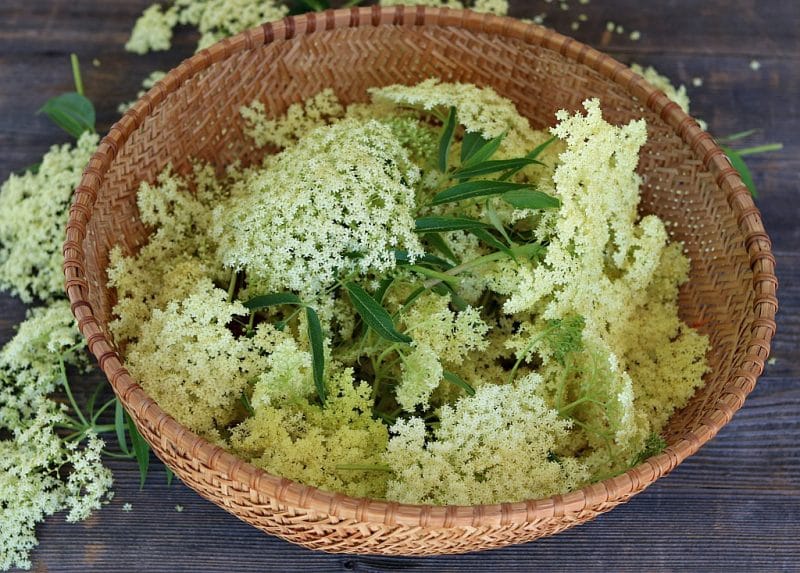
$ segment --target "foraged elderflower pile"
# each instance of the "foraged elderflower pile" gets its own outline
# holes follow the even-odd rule
[[[242,110],[242,120],[255,148],[278,150],[253,167],[232,166],[220,177],[200,162],[185,174],[168,168],[153,183],[143,183],[138,198],[142,219],[154,232],[138,253],[114,250],[108,275],[119,296],[113,333],[125,345],[126,365],[158,403],[187,427],[270,472],[336,492],[415,503],[494,503],[563,493],[624,470],[658,450],[659,433],[674,410],[683,406],[702,383],[708,341],[678,319],[677,288],[687,280],[689,263],[658,217],[638,215],[640,177],[634,171],[647,133],[643,120],[617,127],[604,121],[598,100],[587,100],[584,113],[560,112],[551,133],[534,130],[509,101],[487,88],[429,80],[418,85],[371,89],[372,103],[341,106],[330,91],[290,107],[285,116],[271,119],[258,101]]]

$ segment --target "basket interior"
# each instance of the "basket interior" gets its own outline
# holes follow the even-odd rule
[[[140,181],[151,181],[168,164],[185,173],[195,157],[222,168],[235,160],[252,161],[239,114],[240,107],[259,99],[274,116],[282,114],[290,104],[304,100],[326,88],[332,88],[343,102],[367,100],[366,88],[397,83],[411,84],[432,77],[493,87],[498,93],[512,100],[536,128],[553,125],[557,109],[578,110],[584,98],[599,97],[607,119],[616,124],[643,117],[647,120],[649,140],[642,153],[639,169],[644,181],[642,214],[655,213],[665,220],[672,238],[683,241],[692,263],[690,282],[680,291],[681,318],[710,336],[712,348],[708,358],[711,369],[705,386],[682,411],[672,417],[665,434],[671,444],[686,432],[695,430],[703,416],[721,396],[748,341],[754,316],[753,278],[740,228],[724,193],[688,145],[660,117],[616,83],[588,67],[545,48],[496,34],[445,27],[375,27],[367,26],[322,31],[240,51],[192,76],[159,103],[124,143],[101,185],[84,241],[89,301],[103,328],[111,318],[116,294],[105,285],[109,251],[116,243],[132,253],[147,240],[147,229],[140,223],[135,197]]]

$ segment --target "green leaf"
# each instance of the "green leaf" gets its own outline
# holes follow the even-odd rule
[[[168,466],[164,465],[165,472],[166,476],[166,482],[168,486],[171,486],[173,482],[174,477],[174,473]]]
[[[494,155],[499,148],[506,135],[506,132],[488,141],[478,133],[466,133],[462,142],[461,157],[462,167],[479,163],[487,160]]]
[[[381,281],[378,288],[372,297],[379,303],[377,304],[382,304],[384,298],[386,293],[391,285],[394,281],[394,277],[390,276],[385,276]]]
[[[128,446],[126,436],[126,420],[125,422],[126,415],[121,403],[117,398],[115,405],[115,429],[120,449],[125,454],[130,456],[131,452]]]
[[[530,189],[534,186],[530,184],[516,183],[491,180],[477,180],[473,181],[462,182],[439,193],[432,200],[432,205],[437,205],[469,199],[496,195],[512,191],[525,190]]]
[[[433,255],[426,254],[421,257],[417,257],[414,263],[411,262],[408,252],[403,250],[395,250],[394,253],[396,262],[401,265],[409,265],[419,263],[427,263],[427,264],[448,269],[454,266],[447,261]]]
[[[455,264],[461,263],[459,259],[439,233],[429,233],[425,236],[428,243]]]
[[[453,217],[430,216],[432,217],[423,217],[416,219],[415,231],[419,233],[445,232],[461,230],[469,230],[487,227],[485,223],[474,219]]]
[[[362,288],[354,282],[347,282],[345,286],[356,310],[366,324],[376,332],[381,337],[391,342],[406,343],[410,343],[412,339],[396,330],[392,318],[386,310],[381,306]]]
[[[462,164],[466,162],[469,158],[473,156],[476,151],[486,145],[488,142],[479,132],[466,132],[463,137],[460,155],[460,159]]]
[[[461,388],[470,396],[475,396],[475,390],[472,386],[454,373],[446,370],[443,373],[443,377],[448,381],[453,384]]]
[[[94,107],[86,97],[75,92],[69,92],[48,100],[38,113],[44,113],[53,122],[75,138],[79,138],[86,131],[94,132],[96,119]]]
[[[525,157],[520,158],[497,160],[491,160],[458,169],[453,175],[460,179],[467,179],[515,169],[518,171],[528,165],[534,164],[545,165],[535,159]]]
[[[558,139],[554,136],[544,142],[535,148],[524,157],[531,159],[535,159],[550,145]],[[511,169],[505,173],[500,177],[500,180],[507,180],[521,170],[525,166],[523,165]]]
[[[503,252],[513,259],[517,259],[515,255],[508,246],[504,244],[493,235],[486,229],[481,228],[469,231],[479,239],[491,247]]]
[[[246,392],[244,390],[240,395],[240,401],[247,412],[249,416],[254,416],[255,414],[249,399]]]
[[[450,107],[448,118],[444,126],[439,144],[439,170],[444,174],[447,170],[450,150],[456,125],[456,111],[455,107]]]
[[[325,404],[327,395],[324,376],[324,366],[325,362],[324,353],[324,339],[321,324],[318,315],[314,309],[310,307],[306,307],[306,311],[308,328],[308,335],[311,347],[313,378],[318,395],[323,405]]]
[[[255,296],[243,304],[243,305],[251,311],[257,311],[268,307],[287,304],[293,304],[298,305],[302,304],[301,299],[295,294],[287,292]]]
[[[750,192],[753,198],[757,198],[758,194],[751,173],[744,160],[736,151],[726,147],[721,147],[728,157],[732,165],[739,173],[744,183]]]
[[[143,438],[136,427],[131,416],[126,414],[128,431],[132,445],[132,449],[138,464],[140,473],[140,490],[144,487],[148,471],[150,458],[149,454],[150,450],[149,444]]]
[[[513,206],[518,209],[550,209],[559,208],[561,204],[560,200],[545,193],[537,190],[529,189],[518,189],[509,191],[503,194],[502,199]]]
[[[485,213],[491,224],[500,234],[505,239],[509,245],[513,244],[505,228],[502,220],[492,204],[491,198],[485,202]]]

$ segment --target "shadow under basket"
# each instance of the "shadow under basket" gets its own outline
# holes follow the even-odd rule
[[[718,432],[741,406],[761,373],[775,329],[777,283],[770,241],[745,185],[712,138],[674,103],[624,65],[580,43],[542,27],[511,19],[466,11],[418,7],[366,7],[304,15],[257,27],[202,51],[175,68],[113,126],[90,161],[74,197],[64,246],[66,287],[79,327],[116,393],[155,452],[186,485],[233,514],[264,531],[308,547],[333,552],[416,555],[466,552],[524,542],[567,529],[615,507],[672,470]],[[552,125],[557,109],[578,110],[586,98],[600,97],[605,118],[617,124],[644,117],[648,127],[648,142],[642,150],[639,171],[643,178],[641,213],[655,213],[666,221],[672,239],[684,242],[691,264],[691,279],[680,292],[680,317],[711,338],[706,386],[667,424],[667,450],[621,475],[557,497],[481,506],[417,506],[351,497],[322,491],[264,472],[195,435],[164,412],[130,376],[107,328],[117,296],[106,286],[109,252],[116,243],[133,252],[148,239],[138,215],[136,196],[140,181],[152,181],[169,162],[178,171],[187,171],[195,157],[222,168],[236,160],[253,161],[252,148],[243,134],[239,108],[259,99],[273,116],[329,87],[345,103],[367,100],[367,87],[415,83],[432,77],[490,87],[511,100],[537,129]]]

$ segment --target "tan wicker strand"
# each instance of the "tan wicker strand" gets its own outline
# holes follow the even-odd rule
[[[66,288],[78,324],[114,389],[157,454],[190,487],[243,520],[267,532],[311,548],[337,552],[420,555],[465,552],[523,542],[562,531],[612,509],[675,468],[718,432],[743,404],[761,372],[775,331],[777,283],[769,238],[744,184],[711,137],[664,95],[616,60],[551,30],[511,19],[459,10],[400,6],[356,8],[288,18],[256,28],[205,49],[175,68],[112,127],[88,165],[74,196],[64,245]],[[189,170],[191,158],[205,159],[220,168],[235,160],[256,160],[242,132],[238,109],[258,98],[273,116],[325,88],[332,88],[344,102],[364,101],[367,87],[420,81],[431,76],[489,86],[513,101],[537,128],[551,125],[558,108],[577,109],[586,97],[600,97],[605,115],[615,124],[644,116],[650,138],[642,153],[639,170],[643,178],[642,213],[656,213],[666,221],[672,238],[683,242],[692,261],[691,281],[680,290],[681,318],[708,335],[712,346],[706,385],[667,425],[668,449],[624,474],[562,496],[481,506],[419,506],[353,498],[305,486],[260,470],[191,433],[159,408],[129,375],[107,327],[117,295],[105,285],[109,251],[116,243],[132,253],[147,240],[147,231],[139,219],[135,199],[139,181],[150,181],[170,162],[176,170]]]

